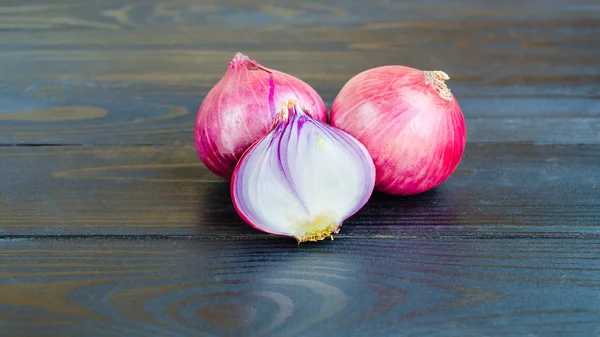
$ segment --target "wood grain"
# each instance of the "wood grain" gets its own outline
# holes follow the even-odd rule
[[[600,43],[600,6],[596,0],[561,1],[557,0],[357,1],[141,0],[3,0],[0,4],[0,336],[553,336],[600,336],[600,263]],[[449,86],[461,104],[467,121],[468,145],[459,170],[439,188],[415,197],[393,197],[375,193],[367,205],[346,223],[334,241],[297,245],[295,241],[262,234],[241,221],[231,206],[228,184],[211,174],[198,160],[191,140],[195,114],[206,93],[221,77],[236,51],[243,52],[265,65],[297,76],[315,87],[329,106],[344,83],[358,72],[381,65],[398,64],[449,73]]]
[[[0,157],[3,167],[0,183],[6,192],[0,199],[2,225],[0,235],[165,234],[231,237],[237,235],[264,235],[248,227],[233,210],[228,183],[209,172],[198,160],[193,145],[182,144],[173,146],[19,147],[0,147]],[[600,186],[600,148],[596,145],[543,145],[506,143],[469,143],[458,171],[440,187],[422,195],[411,197],[393,197],[376,193],[361,211],[346,222],[340,235],[406,235],[428,231],[457,235],[478,235],[486,233],[506,233],[595,232],[600,222],[600,202],[598,198]]]
[[[4,3],[0,8],[0,28],[5,31],[0,47],[1,78],[0,112],[9,114],[0,120],[0,143],[105,144],[166,144],[189,141],[196,112],[205,94],[222,76],[228,62],[236,51],[244,52],[268,66],[298,76],[316,88],[329,105],[348,78],[367,68],[388,64],[402,64],[423,69],[441,69],[451,75],[450,86],[464,108],[470,141],[524,141],[549,144],[599,144],[600,114],[597,102],[600,95],[600,47],[595,41],[600,25],[600,10],[595,1],[579,1],[573,4],[558,1],[526,2],[461,1],[457,2],[430,1],[420,4],[384,1],[336,1],[325,4],[287,0],[274,3],[234,0],[206,3],[189,0],[176,0],[77,2],[64,0],[52,2]],[[90,119],[90,110],[81,110],[82,118],[59,119],[77,107],[108,111],[103,117]],[[30,119],[31,110],[44,112],[44,118]]]
[[[332,244],[301,244],[278,240],[205,241],[193,240],[10,240],[2,242],[2,269],[0,283],[0,333],[13,336],[49,332],[63,336],[149,336],[263,336],[267,335],[288,336],[357,336],[380,335],[422,336],[426,335],[463,336],[592,335],[600,333],[600,285],[599,242],[597,237],[590,240],[556,239],[425,239],[343,238]]]

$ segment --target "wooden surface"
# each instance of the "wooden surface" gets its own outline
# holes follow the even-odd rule
[[[594,0],[564,1],[383,1],[202,1],[184,0],[28,1],[0,1],[0,275],[0,336],[380,336],[600,336],[600,52],[600,5]],[[468,128],[468,146],[458,171],[440,188],[415,197],[392,197],[376,193],[364,209],[347,221],[334,241],[303,245],[260,233],[242,222],[232,208],[227,185],[201,165],[193,148],[192,131],[196,111],[207,91],[216,83],[237,50],[268,66],[298,76],[318,90],[329,106],[343,83],[359,71],[385,64],[402,64],[422,69],[443,70],[450,75],[449,85],[463,108]]]
[[[504,336],[599,335],[600,263],[597,258],[600,246],[597,238],[587,239],[560,238],[550,239],[412,238],[408,237],[380,238],[365,237],[334,240],[333,244],[304,245],[299,249],[294,242],[254,240],[156,240],[140,239],[8,240],[3,243],[0,288],[0,333],[35,335],[50,331],[57,336],[195,336],[199,335],[278,336],[411,336],[440,335],[465,336]]]

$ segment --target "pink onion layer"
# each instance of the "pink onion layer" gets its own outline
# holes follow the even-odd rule
[[[215,174],[225,179],[229,180],[240,157],[253,143],[269,131],[277,111],[291,99],[311,112],[313,117],[323,122],[327,122],[327,110],[324,102],[317,92],[305,82],[291,75],[265,67],[241,53],[237,53],[220,81],[212,88],[203,101],[199,109],[194,130],[195,145],[200,160]]]
[[[348,81],[334,100],[330,117],[331,124],[349,133],[365,145],[373,159],[376,167],[376,190],[390,194],[409,195],[421,193],[440,185],[454,172],[461,160],[466,142],[466,127],[462,111],[458,103],[444,82],[449,77],[441,71],[424,71],[402,66],[383,66],[364,71]]]

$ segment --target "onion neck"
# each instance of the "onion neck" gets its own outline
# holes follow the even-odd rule
[[[273,119],[272,129],[276,126],[281,123],[287,123],[289,119],[290,115],[290,111],[292,115],[296,115],[296,103],[295,101],[290,99],[284,106],[282,110],[276,114],[274,120]]]
[[[448,101],[452,101],[454,97],[445,82],[447,80],[449,80],[449,76],[445,72],[441,71],[424,71],[426,84],[431,84],[441,98]]]
[[[282,108],[275,116],[273,120],[272,128],[281,123],[287,123],[291,117],[294,117],[303,115],[308,112],[302,107],[299,107],[295,99],[289,99],[286,104],[285,102]]]
[[[245,61],[249,61],[250,59],[249,57],[240,52],[237,52],[234,57],[232,61],[232,62],[237,63],[239,63]]]
[[[237,52],[233,58],[229,63],[230,68],[236,70],[236,69],[245,68],[249,70],[262,70],[269,72],[261,66],[256,61],[251,59],[247,56],[241,53],[242,52]]]

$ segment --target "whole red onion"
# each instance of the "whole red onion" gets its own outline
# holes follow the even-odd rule
[[[466,142],[466,126],[460,106],[444,82],[450,78],[444,72],[438,71],[423,71],[409,67],[393,65],[374,68],[359,73],[347,82],[334,100],[330,117],[332,125],[345,131],[356,138],[365,145],[373,159],[376,167],[376,190],[390,194],[407,195],[422,193],[443,183],[456,169],[462,157]]]
[[[327,122],[327,110],[324,102],[317,92],[305,82],[291,75],[266,67],[238,52],[230,63],[226,72],[219,82],[211,89],[203,101],[199,109],[194,130],[195,145],[200,160],[215,174],[225,179],[229,180],[240,157],[251,145],[269,131],[278,110],[292,98],[315,118],[323,122]]]

